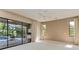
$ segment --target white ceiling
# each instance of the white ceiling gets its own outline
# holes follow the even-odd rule
[[[78,16],[79,14],[79,9],[7,9],[7,11],[15,13],[26,17],[31,18],[38,21],[43,22],[48,21],[61,19],[69,17]]]

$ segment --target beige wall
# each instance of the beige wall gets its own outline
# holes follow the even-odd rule
[[[40,22],[33,20],[29,18],[27,18],[23,16],[21,16],[17,14],[12,13],[2,10],[0,10],[0,17],[2,17],[10,19],[19,21],[28,23],[32,24],[32,41],[35,41],[37,36],[39,36],[38,39],[40,39],[40,32],[39,34],[40,30],[39,28],[40,28],[39,24],[40,26]]]
[[[41,24],[46,24],[46,26],[47,26],[45,39],[47,40],[51,40],[62,41],[70,43],[70,42],[73,43],[74,37],[69,37],[69,26],[68,22],[72,19],[74,18],[67,18],[69,19],[56,20],[54,21],[44,22]],[[78,35],[77,37],[79,37]],[[75,39],[76,41],[76,38]]]

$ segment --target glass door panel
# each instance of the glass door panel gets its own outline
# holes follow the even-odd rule
[[[7,34],[7,20],[5,18],[5,20],[1,18],[0,19],[0,49],[8,47],[7,46],[7,37],[8,39]]]
[[[75,24],[75,19],[71,20],[69,22],[69,36],[71,40],[72,43],[74,44],[76,32],[76,24],[75,26],[76,22]]]
[[[23,43],[27,43],[28,42],[27,37],[27,25],[23,25]]]
[[[20,25],[16,25],[15,31],[15,35],[14,33],[16,42],[17,45],[22,44],[22,25],[18,24]]]
[[[8,42],[9,46],[12,46],[22,44],[22,27],[21,23],[15,21],[9,20],[8,25]]]

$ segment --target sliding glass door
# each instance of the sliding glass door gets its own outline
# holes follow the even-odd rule
[[[7,32],[7,20],[5,20],[1,18],[0,19],[0,49],[8,47],[7,46],[7,37],[8,39]]]
[[[6,48],[9,47],[23,44],[28,43],[28,38],[27,40],[28,33],[27,35],[28,29],[28,24],[26,23],[16,21],[4,18],[1,18],[0,16],[0,49]]]
[[[12,21],[13,20],[8,20],[8,45],[11,46],[22,44],[22,26],[20,22]]]
[[[69,36],[71,40],[71,44],[72,42],[74,45],[76,38],[75,39],[76,35],[76,19],[73,19],[69,21]]]

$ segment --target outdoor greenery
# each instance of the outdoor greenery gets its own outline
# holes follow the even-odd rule
[[[14,25],[10,24],[9,23],[8,30],[8,36],[10,36],[21,37],[22,32],[22,28],[20,24],[19,26],[12,24]]]
[[[1,22],[0,23],[0,36],[6,36],[7,34],[7,24],[5,24]]]
[[[19,26],[12,24],[8,24],[8,36],[14,36],[21,37],[22,32],[22,28],[21,25],[17,25]],[[0,36],[7,36],[7,24],[5,23],[0,22]]]
[[[70,28],[69,30],[71,38],[72,37],[76,36],[75,35],[75,28]]]
[[[74,37],[75,35],[75,21],[73,20],[74,21],[70,21],[69,26],[69,33],[70,37]]]

